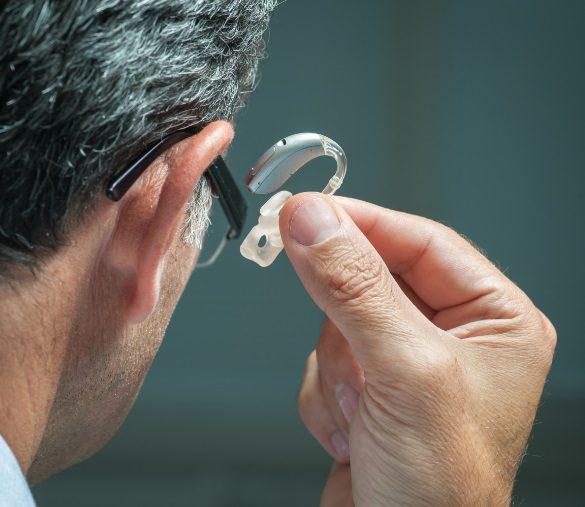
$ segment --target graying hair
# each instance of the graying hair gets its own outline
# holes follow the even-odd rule
[[[52,252],[67,239],[67,228],[84,217],[102,191],[105,180],[139,154],[148,145],[177,129],[205,124],[217,119],[232,119],[254,87],[258,60],[263,56],[262,36],[277,0],[8,0],[0,11],[0,268],[16,261],[33,267],[41,254]],[[201,218],[193,214],[191,225],[202,226]],[[201,182],[195,194],[203,197],[205,184]],[[197,231],[189,237],[197,240]]]
[[[210,224],[209,214],[212,203],[212,194],[211,189],[205,178],[201,178],[198,183],[195,190],[188,203],[187,208],[187,218],[184,224],[182,239],[189,246],[201,249],[203,244],[203,238]]]

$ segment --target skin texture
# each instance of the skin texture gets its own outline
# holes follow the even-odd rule
[[[281,213],[280,226],[287,254],[310,295],[327,316],[316,350],[309,357],[299,397],[300,415],[312,434],[336,461],[322,496],[322,506],[457,505],[509,505],[514,478],[521,461],[556,344],[555,329],[529,298],[466,240],[450,229],[423,218],[389,210],[356,200],[303,193],[289,200]]]
[[[85,458],[103,446],[115,432],[128,413],[162,340],[167,324],[197,260],[198,250],[187,245],[182,239],[188,202],[200,178],[214,158],[226,150],[233,136],[232,124],[222,121],[210,123],[201,133],[172,147],[151,165],[123,199],[115,203],[103,197],[84,223],[70,233],[70,241],[44,263],[35,276],[24,270],[17,284],[3,286],[0,314],[0,431],[15,454],[21,467],[31,483],[36,483],[52,474]]]

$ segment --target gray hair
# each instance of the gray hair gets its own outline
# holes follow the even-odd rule
[[[33,267],[40,255],[55,251],[67,238],[67,229],[83,217],[103,190],[105,180],[139,154],[147,145],[180,128],[205,124],[217,119],[232,119],[254,87],[258,60],[263,56],[262,36],[277,0],[8,0],[0,10],[0,254],[0,268],[15,262]],[[201,228],[207,218],[207,195],[202,179],[189,208],[205,215],[192,215],[191,224]],[[190,237],[196,242],[200,231],[192,229]]]
[[[187,218],[184,224],[182,239],[189,246],[201,249],[203,242],[203,238],[210,224],[209,213],[212,203],[212,194],[211,189],[205,178],[200,178],[193,194],[189,200],[187,207]]]

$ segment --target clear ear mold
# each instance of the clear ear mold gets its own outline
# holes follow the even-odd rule
[[[300,133],[283,138],[265,152],[258,160],[247,176],[246,181],[249,191],[259,194],[268,194],[276,191],[294,174],[311,160],[323,156],[335,158],[337,165],[336,171],[321,193],[328,195],[334,194],[342,185],[347,169],[347,159],[343,150],[337,143],[323,135],[311,133]],[[271,197],[261,208],[259,220],[241,244],[240,251],[244,257],[255,262],[262,267],[267,267],[274,261],[283,248],[279,227],[279,215],[282,208],[292,194],[287,191],[280,191]]]

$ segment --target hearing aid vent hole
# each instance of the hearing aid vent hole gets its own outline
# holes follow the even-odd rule
[[[265,235],[261,236],[258,242],[258,247],[263,248],[267,243],[267,237],[268,236]]]

